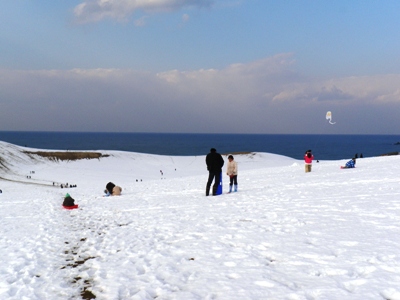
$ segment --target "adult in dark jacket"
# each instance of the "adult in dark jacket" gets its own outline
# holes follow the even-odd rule
[[[222,154],[217,153],[216,149],[215,148],[211,148],[210,153],[206,155],[206,160],[207,170],[209,171],[209,175],[206,187],[206,196],[209,196],[210,190],[211,185],[214,179],[213,191],[212,194],[215,196],[220,182],[220,178],[224,161],[221,155]]]

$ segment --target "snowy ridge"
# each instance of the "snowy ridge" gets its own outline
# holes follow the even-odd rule
[[[266,153],[234,155],[239,165],[239,192],[215,197],[204,197],[207,174],[203,156],[163,156],[117,151],[96,151],[110,156],[92,160],[56,161],[24,154],[35,150],[0,142],[0,154],[3,166],[0,177],[10,179],[0,181],[0,224],[2,231],[0,238],[0,299],[126,299],[400,299],[400,173],[400,157],[396,156],[358,159],[355,170],[339,170],[346,161],[323,161],[313,164],[312,173],[304,173],[303,161]],[[120,197],[103,197],[103,191],[108,180],[124,188]],[[80,209],[69,211],[61,209],[63,197],[67,191],[75,200]],[[77,184],[77,188],[62,189],[51,185],[53,181]],[[227,192],[227,176],[224,176],[224,192]]]

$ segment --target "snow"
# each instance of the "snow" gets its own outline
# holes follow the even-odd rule
[[[383,299],[400,300],[400,155],[358,159],[355,169],[340,170],[347,160],[314,162],[312,172],[305,174],[303,161],[268,153],[234,155],[239,167],[239,192],[228,194],[228,177],[224,176],[224,195],[205,197],[205,186],[208,175],[205,165],[205,156],[164,156],[116,151],[95,151],[110,155],[99,159],[68,161],[56,161],[23,153],[37,150],[0,142],[0,187],[3,192],[0,196],[0,299],[134,299]],[[121,196],[103,197],[105,186],[110,180],[123,188]],[[79,209],[65,210],[61,205],[67,192],[79,203]],[[56,184],[69,182],[77,188],[62,189]]]

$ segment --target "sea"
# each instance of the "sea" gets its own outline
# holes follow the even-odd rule
[[[389,154],[398,154],[400,150],[400,135],[328,135],[276,134],[220,134],[178,133],[126,133],[98,132],[58,132],[0,131],[0,140],[13,144],[33,148],[64,151],[69,150],[113,150],[175,156],[191,156],[206,155],[211,148],[216,148],[220,154],[231,154],[243,152],[264,152],[277,154],[297,159],[302,159],[306,150],[312,150],[316,160],[332,160],[349,159],[356,156],[371,157]]]

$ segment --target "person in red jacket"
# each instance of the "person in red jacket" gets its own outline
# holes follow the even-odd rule
[[[307,150],[305,153],[304,157],[305,163],[305,172],[308,173],[306,172],[311,172],[312,164],[312,160],[313,162],[314,157],[311,151],[312,150]]]

